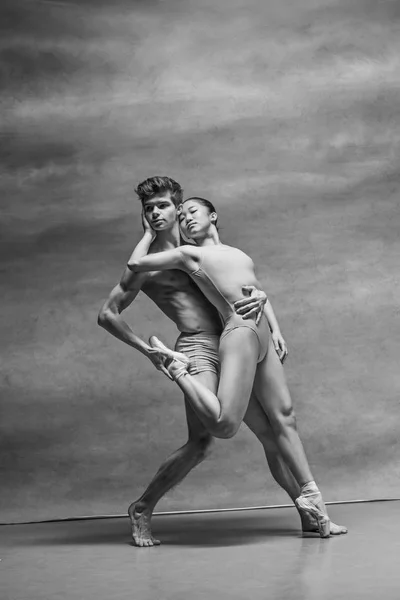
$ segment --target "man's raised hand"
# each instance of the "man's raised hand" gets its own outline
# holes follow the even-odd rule
[[[165,361],[166,355],[160,350],[156,348],[149,347],[146,353],[146,355],[154,365],[156,369],[162,371],[169,379],[174,380],[168,371],[165,366]]]
[[[142,220],[142,224],[145,235],[146,234],[152,235],[151,236],[153,240],[155,239],[157,234],[156,233],[149,223],[145,215],[145,213],[143,209],[142,212],[141,216]]]

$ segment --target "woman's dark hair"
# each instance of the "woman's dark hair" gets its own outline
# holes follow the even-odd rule
[[[204,198],[200,197],[191,197],[186,199],[181,203],[183,204],[189,201],[195,201],[200,204],[207,208],[210,214],[214,212],[216,213],[216,210],[212,202]],[[218,219],[217,219],[214,224],[218,231],[218,227],[217,225]]]

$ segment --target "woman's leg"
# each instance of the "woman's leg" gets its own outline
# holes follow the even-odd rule
[[[253,393],[251,398],[243,421],[257,437],[263,446],[266,458],[272,475],[276,481],[287,493],[293,502],[300,496],[301,490],[299,485],[282,457],[278,447],[273,429],[265,412]],[[300,515],[303,532],[318,532],[317,520],[307,512],[296,507]],[[347,533],[347,528],[330,522],[330,531],[331,535],[338,535]]]
[[[236,433],[245,414],[252,389],[256,370],[259,350],[259,342],[254,332],[248,328],[238,328],[231,331],[220,341],[221,372],[217,395],[213,393],[198,381],[194,379],[184,370],[176,373],[176,381],[190,402],[195,412],[211,434],[220,438],[230,438]],[[170,372],[174,374],[173,365],[171,365]]]
[[[295,415],[282,364],[279,359],[270,339],[268,351],[266,357],[258,366],[255,378],[254,390],[257,398],[267,415],[272,426],[277,444],[283,458],[293,474],[301,489],[300,497],[296,501],[296,506],[317,518],[321,537],[327,537],[330,532],[329,518],[320,493],[314,481],[305,453],[303,446],[297,431]]]
[[[263,446],[265,454],[271,473],[275,480],[287,493],[293,502],[300,494],[300,487],[289,468],[288,467],[282,457],[275,438],[275,434],[273,430],[268,417],[254,394],[252,394],[246,413],[243,420],[246,425],[256,436]]]
[[[268,351],[263,361],[258,365],[254,385],[254,392],[260,404],[267,415],[276,439],[277,444],[284,459],[300,486],[312,481],[313,477],[300,439],[297,431],[295,414],[283,367],[270,339]]]

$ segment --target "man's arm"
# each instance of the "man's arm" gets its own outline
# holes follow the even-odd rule
[[[264,291],[252,285],[252,286],[245,285],[241,287],[243,291],[248,293],[249,295],[234,303],[235,312],[243,317],[243,319],[248,319],[256,317],[256,324],[258,324],[264,310],[264,307],[267,301],[267,296]]]
[[[131,328],[123,318],[121,314],[133,301],[140,291],[146,276],[131,273],[128,269],[126,269],[119,284],[112,290],[108,298],[100,310],[98,317],[98,324],[118,339],[139,351],[152,361],[155,367],[169,376],[163,365],[162,356],[159,350],[153,348],[133,332]]]
[[[243,286],[243,290],[251,294],[250,295],[234,303],[235,311],[245,319],[256,317],[256,324],[258,324],[263,312],[267,319],[275,349],[282,363],[286,359],[288,352],[286,343],[281,333],[279,325],[271,304],[266,295],[262,290],[254,286]]]

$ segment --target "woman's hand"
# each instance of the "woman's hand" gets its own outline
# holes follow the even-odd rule
[[[271,336],[275,349],[282,364],[283,364],[286,359],[288,355],[288,351],[286,343],[280,331],[279,330],[271,332]]]

